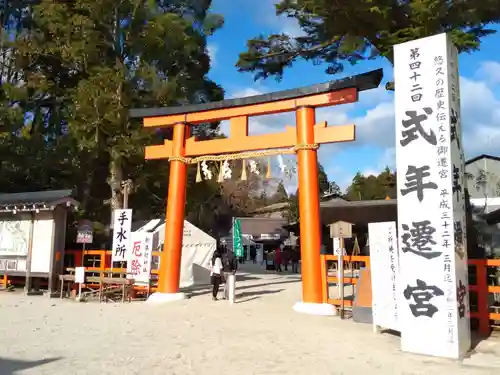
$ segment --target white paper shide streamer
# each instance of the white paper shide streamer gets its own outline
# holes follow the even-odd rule
[[[222,168],[223,178],[226,179],[230,179],[232,176],[232,171],[227,160],[226,159],[223,163]]]
[[[208,167],[206,161],[202,161],[201,164],[202,173],[203,173],[206,180],[211,180],[213,176],[212,173]]]

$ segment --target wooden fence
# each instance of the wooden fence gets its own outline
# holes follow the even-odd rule
[[[489,303],[489,293],[500,293],[500,286],[488,285],[488,268],[500,267],[500,260],[489,260],[471,259],[469,263],[469,286],[471,305],[471,319],[477,319],[479,331],[483,334],[489,334],[492,326],[491,321],[500,321],[500,315]],[[85,250],[82,255],[82,250],[66,250],[64,261],[64,268],[84,266],[91,272],[110,271],[119,272],[125,269],[119,265],[111,265],[111,250]],[[344,278],[344,285],[357,285],[360,273],[354,272],[363,267],[370,268],[370,256],[344,256],[344,269],[347,273]],[[333,255],[321,255],[322,260],[323,296],[323,302],[339,306],[340,300],[329,298],[328,285],[332,283],[337,284],[338,280],[337,276],[329,276],[329,270],[328,263],[334,263],[338,261],[338,257]],[[158,275],[158,264],[159,252],[152,252],[152,268],[151,273],[153,281],[150,290],[155,291],[155,281]],[[345,300],[343,304],[347,307],[352,306],[352,300]],[[7,279],[5,275],[3,282],[7,286]],[[355,270],[349,274],[350,269]]]
[[[488,285],[488,268],[500,267],[500,259],[469,259],[469,284],[471,311],[470,315],[472,319],[477,319],[479,331],[485,335],[489,334],[492,326],[491,321],[500,321],[500,313],[496,312],[493,307],[489,305],[489,293],[500,293],[500,286]],[[329,271],[328,262],[333,263],[338,262],[338,256],[330,255],[321,255],[322,260],[323,294],[323,302],[338,305],[341,303],[338,299],[329,299],[328,286],[332,283],[338,284],[338,276],[329,276]],[[370,268],[370,256],[344,256],[344,270],[348,271],[349,269],[358,270],[362,267]],[[351,284],[356,285],[359,279],[356,272],[352,272],[344,278],[344,284]],[[352,306],[352,301],[345,299],[344,306]]]
[[[64,268],[71,267],[79,267],[84,266],[87,272],[95,271],[97,273],[101,271],[115,272],[117,273],[125,271],[127,269],[117,262],[112,265],[111,258],[112,254],[110,250],[85,250],[82,255],[82,250],[66,250],[64,260]],[[156,281],[158,273],[158,268],[160,252],[154,251],[152,252],[151,281],[151,285],[149,289],[151,291],[156,291]],[[134,289],[145,289],[148,287],[142,287],[134,287]],[[87,286],[92,287],[92,284]]]

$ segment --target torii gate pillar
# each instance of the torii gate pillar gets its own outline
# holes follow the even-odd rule
[[[302,268],[301,272],[302,276],[302,299],[303,303],[322,304],[322,283],[320,249],[321,245],[321,231],[319,199],[318,162],[317,155],[317,151],[313,149],[303,149],[297,151],[298,165],[299,206],[300,226],[300,234],[308,234],[301,237],[300,245],[301,249]],[[303,107],[296,110],[296,122],[297,140],[298,144],[311,144],[315,143],[314,135],[315,113],[315,109],[311,107]],[[296,305],[297,308],[305,307],[302,305]]]
[[[166,217],[164,249],[161,253],[158,287],[157,293],[150,296],[148,302],[166,302],[185,298],[184,293],[179,293],[180,271],[181,264],[187,165],[189,158],[205,155],[226,154],[258,150],[292,148],[297,152],[302,269],[302,301],[293,306],[296,311],[319,315],[335,315],[335,307],[326,303],[327,288],[322,283],[322,267],[320,254],[321,240],[317,154],[319,144],[354,141],[355,137],[355,125],[348,125],[328,127],[326,122],[315,124],[315,108],[357,102],[359,91],[377,88],[382,78],[382,69],[340,80],[298,89],[217,102],[166,108],[136,109],[130,111],[130,117],[143,117],[145,127],[173,127],[173,141],[165,140],[163,144],[146,147],[146,159],[169,159],[171,163]],[[282,133],[248,136],[248,116],[296,111],[296,128],[288,126]],[[189,137],[189,125],[230,119],[230,138],[197,141],[195,137]]]

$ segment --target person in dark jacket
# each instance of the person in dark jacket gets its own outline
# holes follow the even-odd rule
[[[256,248],[255,246],[250,246],[250,258],[253,264],[255,264],[257,263],[256,260],[257,253]]]
[[[299,272],[300,251],[300,250],[296,248],[293,248],[291,252],[292,270],[292,272],[297,273]]]

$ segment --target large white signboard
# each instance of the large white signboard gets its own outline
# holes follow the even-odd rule
[[[0,256],[27,256],[31,221],[29,220],[10,220],[0,221]]]
[[[369,223],[368,227],[369,233],[370,261],[371,268],[373,324],[380,327],[400,331],[398,320],[398,303],[399,259],[397,241],[396,222],[381,222],[379,223]]]
[[[113,240],[112,253],[112,262],[117,262],[126,261],[131,250],[131,233],[132,211],[131,209],[119,209],[114,212]]]
[[[399,310],[402,350],[416,353],[453,358],[461,358],[470,348],[470,330],[467,261],[465,232],[464,161],[461,136],[459,80],[457,62],[457,51],[446,34],[442,34],[405,43],[394,46],[395,67],[394,74],[396,87],[395,98],[397,174],[398,198],[398,236],[400,256],[401,288]]]
[[[131,249],[127,261],[127,277],[136,280],[133,282],[137,285],[149,285],[151,268],[153,234],[145,232],[133,232],[132,235]]]

